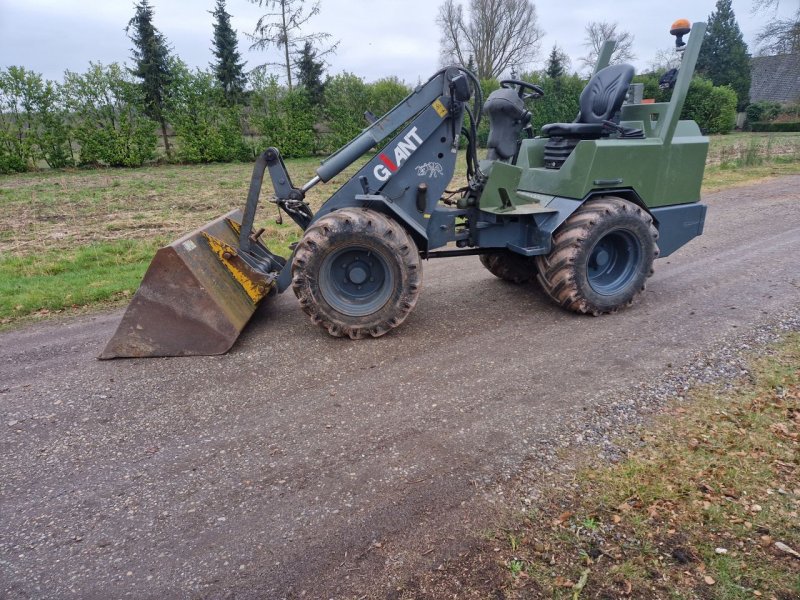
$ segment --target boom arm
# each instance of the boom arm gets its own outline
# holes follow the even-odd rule
[[[361,134],[324,161],[316,171],[317,175],[322,182],[327,182],[396,130],[404,123],[430,105],[441,95],[462,95],[458,100],[465,101],[469,99],[468,83],[465,76],[458,69],[443,69],[404,99],[377,121],[366,129]]]
[[[303,230],[309,225],[313,215],[304,202],[306,192],[320,182],[328,182],[372,148],[385,139],[402,125],[431,105],[441,96],[449,96],[459,102],[465,102],[470,98],[469,84],[465,75],[460,69],[451,67],[440,71],[416,89],[377,121],[368,127],[357,137],[326,159],[316,171],[316,176],[300,188],[294,186],[277,148],[269,148],[259,156],[256,162],[244,214],[240,237],[240,247],[248,252],[253,244],[246,232],[250,232],[254,222],[264,170],[268,167],[275,194],[275,201]]]

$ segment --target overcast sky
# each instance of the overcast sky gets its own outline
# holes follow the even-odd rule
[[[130,44],[123,31],[133,12],[133,0],[0,0],[0,66],[21,65],[55,79],[60,79],[65,69],[83,72],[91,61],[112,62],[129,60]],[[329,72],[350,71],[370,81],[393,74],[412,84],[427,78],[439,65],[439,33],[435,20],[440,0],[322,0],[321,13],[309,23],[309,31],[327,31],[340,43],[338,52],[330,58]],[[582,46],[585,24],[591,21],[615,21],[635,35],[635,65],[640,70],[646,67],[659,49],[671,47],[672,39],[668,34],[669,25],[678,17],[704,21],[715,7],[714,0],[539,0],[536,4],[540,27],[545,31],[537,67],[543,63],[552,45],[557,42],[573,59],[573,68],[584,51]],[[175,52],[192,67],[207,67],[212,58],[210,47],[213,0],[152,0],[156,10],[155,23],[172,45]],[[244,34],[251,31],[262,10],[247,0],[228,0],[228,11],[239,34],[240,48],[249,68],[276,60],[276,52],[250,51]],[[752,0],[734,0],[733,6],[746,41],[750,43],[772,13],[751,14]],[[800,0],[780,0],[780,14],[792,15]]]

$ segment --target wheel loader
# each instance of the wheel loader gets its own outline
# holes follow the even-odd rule
[[[644,288],[656,258],[667,256],[703,232],[706,207],[699,202],[708,143],[696,123],[680,117],[705,31],[705,24],[678,20],[671,29],[682,57],[680,69],[664,85],[674,88],[669,103],[645,103],[630,92],[634,68],[626,64],[609,65],[615,42],[606,42],[593,75],[580,96],[580,110],[573,122],[548,124],[534,136],[530,112],[544,92],[535,84],[509,78],[483,102],[478,79],[463,67],[442,68],[379,119],[368,113],[369,127],[322,163],[310,181],[295,186],[277,148],[268,148],[257,158],[244,211],[234,210],[158,251],[114,335],[99,358],[220,354],[229,350],[263,298],[292,289],[310,319],[333,336],[378,337],[401,325],[415,307],[421,290],[423,259],[474,255],[496,277],[519,283],[535,280],[558,305],[576,313],[603,315],[630,305]],[[288,258],[270,252],[254,228],[264,174],[272,180],[273,203],[305,232]],[[328,181],[378,146],[378,150],[314,213],[304,198],[310,189]],[[450,190],[460,148],[466,143],[467,180]],[[478,159],[477,127],[485,116],[490,124],[485,158]]]

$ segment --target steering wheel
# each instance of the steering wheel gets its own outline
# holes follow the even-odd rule
[[[513,79],[508,79],[500,81],[501,88],[512,89],[515,85],[518,89],[518,95],[522,100],[537,99],[543,97],[545,93],[543,89],[540,86],[519,80]],[[523,93],[526,89],[531,91],[533,93]]]

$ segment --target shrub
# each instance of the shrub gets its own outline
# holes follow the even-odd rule
[[[533,104],[533,116],[532,123],[537,131],[547,124],[552,123],[568,123],[574,121],[579,111],[579,98],[587,82],[576,75],[567,75],[556,78],[534,76],[527,80],[542,87],[545,92],[544,96]]]
[[[252,153],[243,139],[241,119],[241,107],[231,106],[226,102],[224,91],[219,85],[213,74],[201,71],[191,72],[183,63],[177,62],[172,67],[172,80],[168,91],[166,116],[174,131],[178,141],[178,154],[181,160],[192,163],[223,162],[247,160],[252,157]]]
[[[737,97],[735,91],[728,86],[714,86],[710,81],[700,78],[695,78],[690,86],[681,118],[695,120],[703,132],[709,134],[722,134],[730,132],[735,126],[736,118]]]
[[[74,155],[72,147],[72,126],[68,111],[65,106],[62,86],[51,81],[46,81],[37,99],[38,123],[35,140],[39,151],[39,155],[47,164],[51,168],[61,168],[74,165]]]
[[[317,118],[317,113],[312,106],[307,92],[302,87],[291,91],[280,86],[275,76],[266,77],[261,73],[255,73],[251,80],[253,86],[251,124],[264,137],[260,145],[264,147],[273,146],[278,148],[284,157],[304,157],[314,155],[318,146],[317,134],[314,128]]]
[[[800,103],[796,103],[792,104],[782,105],[777,119],[781,121],[790,121],[792,122],[800,120]]]
[[[665,102],[669,101],[670,93],[668,90],[661,90],[659,86],[659,81],[662,73],[643,73],[645,74],[636,75],[633,80],[633,83],[644,83],[643,98],[648,99],[653,99],[657,102]]]
[[[771,121],[778,117],[778,116],[781,111],[781,106],[779,103],[767,101],[760,101],[747,106],[746,110],[747,120],[752,123],[760,121]]]
[[[155,157],[157,140],[156,123],[144,115],[144,102],[140,87],[133,83],[122,67],[116,63],[106,66],[90,62],[90,69],[84,74],[66,72],[64,87],[66,101],[69,108],[75,112],[78,120],[75,130],[75,137],[80,146],[80,163],[88,165],[126,166],[130,167],[139,166]]]
[[[376,116],[380,117],[388,112],[408,95],[411,90],[402,82],[396,77],[387,77],[379,80],[373,83],[368,85],[369,108]]]
[[[327,81],[324,97],[324,116],[330,132],[326,137],[324,146],[327,152],[333,151],[344,145],[359,134],[367,125],[363,115],[370,107],[371,96],[369,88],[361,78],[346,72],[335,76]]]
[[[696,76],[691,82],[680,119],[695,120],[704,133],[728,133],[734,128],[736,120],[736,107],[737,99],[735,91],[728,86],[714,86],[710,81]],[[634,83],[644,83],[644,98],[652,98],[657,102],[669,102],[673,90],[661,90],[658,85],[662,73],[645,73],[634,78]]]
[[[72,164],[69,123],[62,100],[60,87],[53,82],[43,80],[42,76],[20,67],[12,67],[0,72],[0,173],[19,172],[35,167],[38,160],[45,160],[50,167],[61,167]]]

